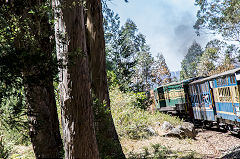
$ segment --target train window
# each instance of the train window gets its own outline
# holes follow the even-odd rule
[[[231,95],[230,88],[229,87],[225,87],[223,88],[219,88],[218,91],[219,95],[218,93],[219,97],[219,101],[222,102],[231,102]]]
[[[197,87],[193,86],[193,94],[196,94],[196,88]]]
[[[203,92],[206,92],[205,82],[204,84],[203,82],[202,87]]]
[[[235,96],[236,94],[235,98],[238,103],[239,101],[239,90],[237,86],[235,86],[235,94],[236,92]]]
[[[226,79],[228,78],[223,78],[221,79],[222,81],[222,86],[225,86],[226,84]]]
[[[235,77],[237,78],[234,78],[238,81],[240,81],[240,71],[239,71],[235,73]]]
[[[226,81],[226,85],[229,85],[229,78],[230,77],[226,76],[225,81]]]
[[[164,99],[164,97],[162,93],[159,93],[159,99]]]
[[[208,84],[209,83],[205,82],[205,88],[206,90],[204,91],[208,92],[209,91]]]
[[[202,91],[203,93],[204,91],[204,85],[202,84],[200,84],[200,88]]]
[[[217,80],[216,78],[217,86],[221,86],[221,79],[219,77]]]
[[[232,84],[236,84],[236,80],[234,79],[236,79],[234,75],[232,76],[231,77],[231,82]]]
[[[205,83],[206,85],[207,92],[209,92],[209,86],[208,82]]]
[[[195,94],[194,90],[194,86],[192,85],[191,87],[192,95]]]

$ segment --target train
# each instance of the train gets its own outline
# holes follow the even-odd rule
[[[154,101],[157,111],[163,112],[179,116],[194,122],[200,122],[210,127],[215,125],[219,128],[226,130],[229,130],[234,133],[240,134],[240,68],[236,68],[231,70],[218,74],[207,77],[201,77],[193,78],[179,82],[175,82],[164,85],[158,87],[153,90],[154,94]]]

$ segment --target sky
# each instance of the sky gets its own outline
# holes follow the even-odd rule
[[[162,53],[165,58],[170,71],[180,71],[181,67],[181,62],[187,52],[188,47],[191,45],[194,40],[198,42],[203,48],[209,40],[208,36],[202,34],[200,37],[196,36],[193,26],[196,20],[196,16],[198,8],[194,4],[194,0],[131,0],[127,3],[124,2],[124,0],[113,0],[107,4],[109,4],[109,8],[111,8],[114,12],[119,14],[122,26],[126,21],[129,18],[135,22],[140,32],[146,36],[147,43],[151,48],[151,52],[154,57],[158,53]]]

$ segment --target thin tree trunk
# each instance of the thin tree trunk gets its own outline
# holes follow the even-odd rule
[[[90,90],[90,78],[89,71],[88,56],[86,50],[86,42],[84,21],[83,10],[83,6],[82,1],[67,0],[61,1],[62,3],[60,5],[59,1],[55,0],[55,6],[61,6],[61,8],[56,9],[58,21],[55,28],[56,30],[57,44],[58,58],[62,58],[64,66],[60,73],[60,93],[62,112],[62,119],[64,139],[65,158],[68,159],[76,158],[85,159],[98,159],[99,157],[98,149],[96,139],[94,127],[94,123],[92,109],[92,104]],[[63,35],[64,40],[59,35]],[[65,41],[65,44],[61,42],[61,40]]]
[[[98,144],[100,155],[103,158],[109,156],[116,158],[125,158],[125,154],[124,156],[113,121],[110,109],[110,102],[107,82],[106,65],[105,41],[104,38],[103,21],[101,0],[86,0],[86,7],[87,11],[86,16],[87,26],[86,24],[87,38],[87,47],[89,55],[90,66],[91,74],[91,84],[93,96],[95,99],[95,119],[96,123],[95,126],[97,137]],[[106,106],[103,105],[106,104]]]

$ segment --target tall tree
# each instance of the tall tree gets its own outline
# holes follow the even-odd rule
[[[91,98],[91,88],[89,64],[86,43],[86,35],[84,19],[84,1],[66,0],[61,1],[55,0],[55,4],[56,15],[58,20],[55,26],[55,30],[57,41],[57,46],[58,58],[63,59],[63,67],[60,73],[60,96],[62,112],[62,121],[64,140],[65,158],[74,158],[95,159],[99,158],[99,154],[98,149],[94,127],[93,110]]]
[[[231,44],[232,45],[228,45],[224,53],[223,65],[234,65],[238,66],[240,61],[238,58],[240,57],[240,48],[235,45]]]
[[[92,90],[93,98],[95,102],[94,104],[95,110],[95,126],[97,137],[98,146],[101,158],[105,158],[109,157],[114,158],[125,158],[118,137],[113,121],[110,108],[110,102],[107,82],[106,65],[106,58],[105,45],[103,25],[103,21],[101,0],[87,0],[86,4],[87,12],[86,16],[87,22],[86,28],[87,34],[87,47],[89,55],[90,67],[91,76],[92,80],[91,85]]]
[[[213,33],[219,33],[224,37],[230,40],[235,40],[239,42],[240,42],[240,25],[239,27],[240,19],[240,1],[238,0],[195,0],[195,4],[200,7],[200,8],[197,14],[197,20],[194,26],[198,35],[200,35],[200,30],[203,29],[209,29],[213,31]]]
[[[217,54],[218,52],[216,48],[206,48],[201,57],[199,62],[197,66],[198,74],[198,76],[208,76],[210,71],[214,70],[216,67],[215,63],[214,63],[217,59],[218,58]]]
[[[116,42],[117,42],[120,29],[120,19],[119,15],[114,13],[113,10],[110,9],[105,1],[103,1],[103,18],[104,32],[105,44],[106,52],[106,56],[107,70],[112,71],[113,71],[114,67],[114,60],[111,59],[114,59],[114,55],[113,51],[114,47]]]
[[[13,74],[19,81],[23,80],[24,88],[28,110],[29,129],[31,140],[36,158],[59,158],[62,147],[62,141],[60,135],[59,127],[53,83],[54,64],[53,63],[52,53],[54,48],[54,40],[51,39],[52,33],[52,28],[49,22],[50,21],[48,11],[49,8],[46,3],[46,0],[41,1],[25,0],[24,1],[17,0],[13,1],[4,1],[0,3],[1,7],[0,11],[1,17],[1,33],[4,38],[4,43],[0,43],[2,47],[9,46],[10,50],[1,50],[3,54],[2,58],[9,59],[8,63],[4,62],[7,67],[11,67],[18,68],[15,70],[11,68],[9,74]]]
[[[163,54],[159,53],[158,52],[157,58],[154,63],[153,70],[153,74],[155,83],[159,85],[166,84],[166,83],[170,83],[171,81],[171,75],[170,70],[169,70],[164,57]]]
[[[181,63],[181,69],[180,76],[181,80],[190,78],[195,77],[197,76],[197,72],[196,68],[201,56],[203,52],[201,47],[195,40],[189,48],[187,53],[184,57],[183,61]]]
[[[108,58],[111,64],[112,64],[112,68],[116,75],[117,75],[120,85],[121,90],[125,90],[123,91],[129,90],[132,85],[132,81],[131,80],[134,74],[134,65],[135,67],[137,60],[136,61],[137,52],[141,50],[140,49],[138,34],[138,30],[136,25],[132,20],[128,19],[118,32],[116,40],[110,44],[111,46],[109,50],[108,51]]]
[[[140,49],[141,50],[137,52],[137,57],[136,55],[137,62],[135,67],[134,68],[135,72],[133,76],[133,89],[137,92],[141,92],[146,91],[147,93],[150,89],[152,85],[152,66],[154,62],[154,58],[152,56],[150,52],[150,47],[147,45],[146,44],[145,36],[141,34],[139,34],[139,39],[141,39],[143,40],[139,40]]]

